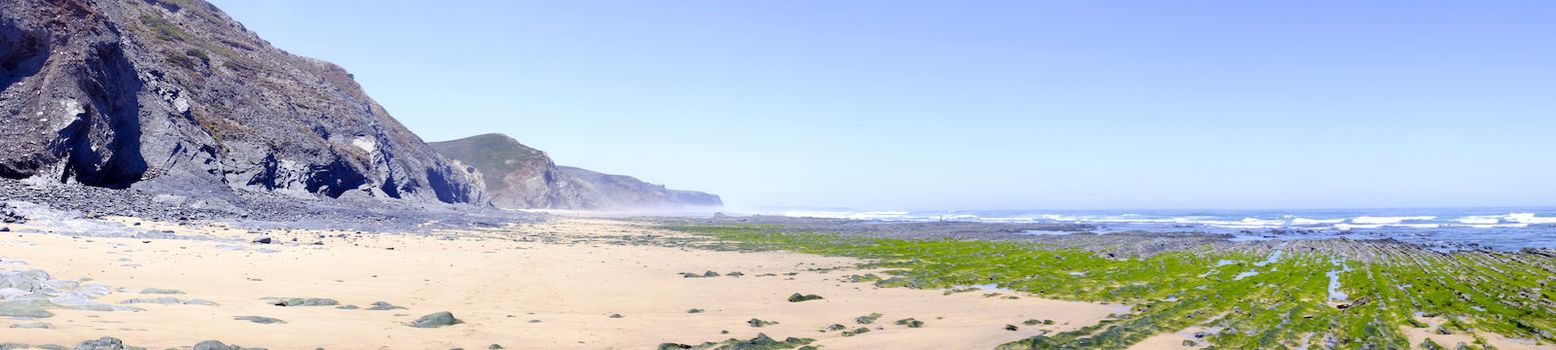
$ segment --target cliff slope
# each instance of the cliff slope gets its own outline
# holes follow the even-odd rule
[[[493,206],[512,209],[553,209],[620,210],[670,208],[694,206],[719,206],[723,203],[718,196],[701,192],[672,190],[662,185],[650,184],[628,176],[603,174],[578,168],[558,166],[544,152],[524,145],[509,136],[501,134],[485,134],[457,140],[429,143],[433,148],[445,156],[476,168],[484,176],[485,186],[491,195]]]
[[[0,3],[0,146],[0,177],[118,188],[134,188],[216,201],[247,191],[269,191],[305,196],[401,199],[426,202],[483,203],[486,199],[478,174],[439,155],[369,98],[345,70],[328,62],[292,55],[269,44],[215,7],[200,0],[8,0]]]

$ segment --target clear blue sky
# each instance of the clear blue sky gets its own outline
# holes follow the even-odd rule
[[[500,131],[548,152],[560,163],[722,194],[732,206],[840,206],[869,209],[1329,208],[1556,205],[1556,67],[1556,1],[737,1],[721,0],[411,1],[215,0],[217,5],[280,48],[344,65],[396,117],[430,142]]]

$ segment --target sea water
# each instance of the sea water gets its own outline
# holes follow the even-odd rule
[[[1059,223],[1092,225],[1098,234],[1128,231],[1167,232],[1198,232],[1231,234],[1241,240],[1256,239],[1300,239],[1346,237],[1354,239],[1393,239],[1430,245],[1484,247],[1503,250],[1517,250],[1525,247],[1556,248],[1556,208],[1429,208],[1421,209],[1275,210],[959,210],[923,211],[787,210],[766,211],[759,213],[773,215],[891,221],[960,221],[1014,223]]]

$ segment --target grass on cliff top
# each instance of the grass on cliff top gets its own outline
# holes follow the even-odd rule
[[[457,140],[428,143],[434,150],[447,157],[455,159],[481,170],[485,174],[488,188],[494,192],[506,189],[508,184],[501,180],[503,176],[520,171],[522,167],[547,157],[544,152],[524,145],[506,136],[495,134],[485,134]]]
[[[1465,348],[1490,348],[1485,337],[1506,337],[1539,344],[1556,343],[1556,291],[1545,286],[1556,279],[1556,261],[1535,255],[1483,252],[1446,254],[1417,250],[1410,253],[1387,251],[1371,262],[1352,261],[1324,251],[1280,251],[1270,255],[1208,249],[1167,252],[1146,258],[1109,259],[1080,249],[1055,249],[1025,242],[960,240],[910,240],[840,236],[834,234],[781,232],[772,226],[677,226],[672,229],[708,236],[729,248],[745,250],[777,250],[872,259],[871,267],[890,269],[891,276],[874,282],[877,286],[941,289],[990,284],[1056,299],[1130,304],[1131,311],[1074,331],[1035,337],[1003,345],[1001,349],[1124,349],[1153,335],[1202,326],[1214,332],[1205,339],[1217,348],[1252,349],[1336,348],[1341,349],[1404,349],[1412,347],[1403,327],[1425,328],[1419,315],[1444,319],[1443,331],[1470,333],[1478,340]]]

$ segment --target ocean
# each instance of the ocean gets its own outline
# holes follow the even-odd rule
[[[1435,246],[1482,247],[1503,250],[1516,250],[1527,247],[1556,248],[1556,208],[1419,208],[1413,209],[1270,210],[957,210],[923,211],[791,210],[766,210],[757,214],[803,217],[839,218],[888,221],[957,221],[1023,223],[1078,223],[1094,225],[1098,233],[1129,231],[1226,233],[1241,239],[1308,239],[1342,237],[1357,239],[1393,239]]]

